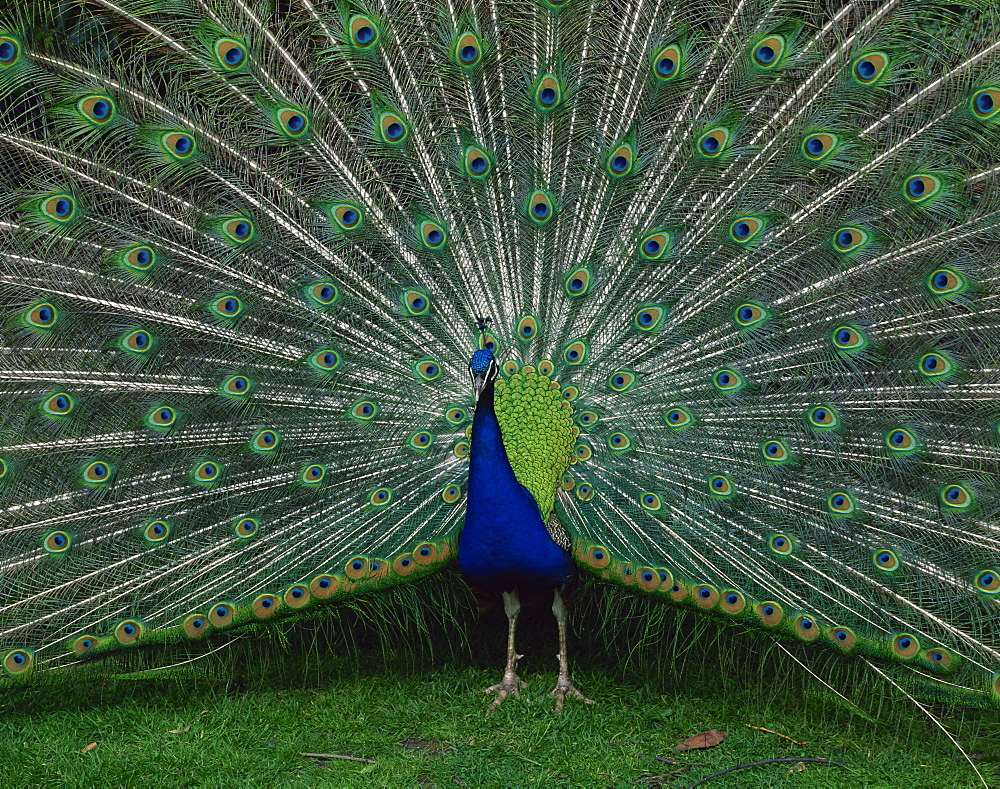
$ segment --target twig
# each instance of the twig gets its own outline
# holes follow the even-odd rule
[[[754,726],[745,723],[746,727],[751,729],[773,734],[798,745],[803,746],[807,745],[807,742],[803,742],[797,741],[788,736],[766,728]]]
[[[376,764],[375,760],[371,759],[346,755],[318,753],[300,753],[301,756],[306,757],[329,759],[339,759],[355,761],[371,764]]]
[[[716,777],[739,770],[772,763],[792,762],[796,763],[801,762],[818,763],[839,766],[847,766],[846,764],[818,758],[804,758],[788,757],[759,761],[741,765],[718,772],[708,776],[685,788],[686,789],[692,789]]]

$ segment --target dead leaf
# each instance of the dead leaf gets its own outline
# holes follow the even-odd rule
[[[89,752],[93,750],[97,747],[97,742],[91,742],[80,751],[81,753],[85,753]]]
[[[806,770],[806,765],[802,762],[797,762],[789,768],[786,774],[790,775],[794,773],[801,772]]]
[[[675,747],[675,751],[683,751],[697,749],[705,749],[717,746],[724,740],[727,735],[725,732],[712,729],[695,735]]]

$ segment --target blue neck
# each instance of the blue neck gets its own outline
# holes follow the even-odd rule
[[[544,525],[538,506],[530,492],[517,481],[503,444],[501,429],[494,410],[494,389],[491,381],[481,392],[476,407],[472,431],[466,520],[459,539],[458,559],[461,571],[473,582],[481,585],[507,589],[522,585],[556,586],[572,579],[574,573],[573,566],[566,552],[553,542]]]

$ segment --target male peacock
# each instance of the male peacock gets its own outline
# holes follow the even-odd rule
[[[922,694],[1000,706],[1000,539],[997,474],[1000,457],[1000,15],[996,7],[909,0],[688,2],[552,0],[447,1],[47,0],[7,4],[0,19],[0,382],[0,673],[12,682],[115,649],[186,639],[419,578],[455,560],[473,581],[504,591],[513,634],[519,585],[558,587],[579,568],[640,593],[868,661]],[[513,640],[497,701],[518,688]],[[557,704],[571,694],[563,638]]]

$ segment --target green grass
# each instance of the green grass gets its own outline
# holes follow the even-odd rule
[[[607,620],[602,630],[592,611],[580,615],[581,629],[574,640],[576,684],[597,702],[591,706],[570,700],[561,716],[553,716],[548,692],[555,683],[554,630],[544,610],[525,614],[521,678],[529,679],[528,691],[487,715],[490,698],[481,690],[498,680],[503,656],[502,613],[492,611],[476,623],[451,612],[391,625],[384,607],[360,616],[346,610],[269,631],[271,637],[240,638],[210,658],[181,666],[168,676],[112,677],[103,668],[57,682],[36,682],[0,690],[0,774],[22,786],[186,786],[593,787],[686,786],[717,771],[760,760],[783,758],[829,758],[847,766],[770,764],[713,778],[706,787],[953,787],[983,785],[956,749],[918,710],[882,686],[860,680],[842,661],[813,663],[812,670],[864,702],[861,714],[757,636],[669,614],[662,623],[640,610],[630,617],[611,594],[598,604]],[[1000,753],[995,712],[936,710],[967,752]],[[709,750],[674,752],[675,744],[710,728],[727,732],[724,742]],[[976,760],[989,786],[1000,785],[1000,770],[993,761]],[[374,763],[307,757],[305,752],[370,758]],[[806,744],[801,745],[751,726],[769,729]]]

